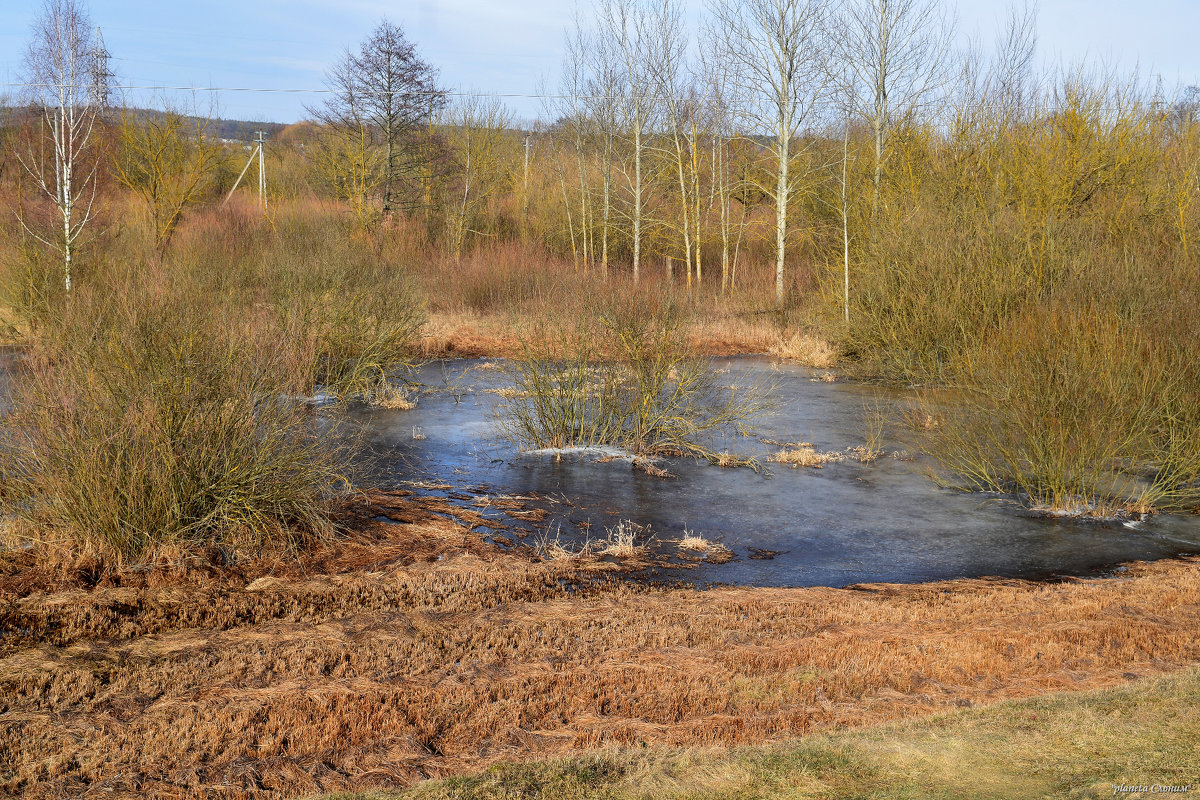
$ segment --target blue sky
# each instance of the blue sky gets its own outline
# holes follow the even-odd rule
[[[288,0],[169,2],[158,0],[90,0],[92,21],[101,26],[120,80],[138,85],[205,86],[299,89],[321,88],[324,71],[346,47],[362,40],[384,15],[403,26],[426,59],[440,68],[444,86],[514,94],[535,94],[543,77],[553,86],[557,81],[564,31],[572,22],[574,4],[552,0],[528,0],[520,3],[479,0],[418,0],[387,2],[376,0]],[[1103,59],[1122,68],[1161,73],[1168,86],[1200,83],[1200,49],[1192,43],[1200,24],[1200,0],[1043,0],[1039,4],[1040,57],[1053,63]],[[223,92],[215,99],[221,116],[287,122],[305,117],[304,106],[320,102],[320,95],[300,93],[275,94]],[[16,80],[30,26],[41,6],[40,0],[0,0],[0,82]],[[960,31],[989,45],[1009,3],[998,0],[981,0],[957,5]],[[538,100],[514,98],[507,101],[523,119],[539,115]],[[688,0],[692,18],[699,18],[702,0]],[[206,109],[211,98],[204,94],[194,99]]]

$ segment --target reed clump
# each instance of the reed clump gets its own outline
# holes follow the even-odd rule
[[[571,321],[549,320],[525,332],[522,357],[511,361],[507,367],[515,391],[505,394],[499,411],[502,428],[513,441],[526,448],[614,447],[637,456],[694,456],[729,466],[733,458],[727,451],[717,452],[713,443],[720,435],[744,435],[749,420],[769,406],[769,392],[762,386],[722,386],[708,361],[696,355],[680,331],[685,318],[680,308],[669,302],[613,301]],[[739,459],[739,463],[754,464],[750,459]]]
[[[772,453],[768,458],[769,462],[783,464],[794,468],[799,467],[821,469],[825,463],[835,463],[845,460],[845,456],[837,452],[820,452],[810,445],[805,444],[795,448],[787,448]]]
[[[837,362],[837,351],[828,341],[811,333],[797,332],[786,338],[782,338],[769,348],[769,354],[797,362],[803,365],[819,369],[827,369]]]
[[[635,558],[645,553],[648,547],[647,542],[649,538],[648,529],[629,520],[621,520],[616,526],[605,530],[606,536],[604,540],[596,544],[595,551],[598,555],[620,558]]]

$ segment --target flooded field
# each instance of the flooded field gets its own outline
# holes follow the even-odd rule
[[[762,460],[764,471],[723,468],[687,458],[662,461],[673,478],[654,477],[632,468],[627,460],[603,460],[595,454],[552,455],[523,453],[501,436],[496,414],[506,380],[494,362],[466,361],[433,362],[419,376],[424,385],[415,408],[404,410],[364,409],[357,412],[377,456],[376,477],[383,484],[410,486],[484,511],[509,530],[497,531],[497,543],[532,546],[552,539],[571,549],[602,538],[622,521],[633,522],[658,558],[678,566],[649,570],[654,577],[690,582],[777,586],[839,586],[867,582],[913,582],[975,576],[1030,578],[1098,574],[1121,562],[1200,552],[1200,518],[1161,515],[1141,522],[1103,522],[1039,517],[1020,512],[1007,498],[943,490],[930,481],[921,462],[906,455],[900,442],[883,440],[884,455],[869,464],[848,457],[813,469],[766,462],[782,443],[809,442],[817,452],[846,454],[865,442],[871,409],[904,402],[904,394],[846,383],[821,381],[819,372],[762,358],[735,358],[716,362],[730,383],[767,382],[775,385],[777,410],[754,421],[754,436],[715,444]],[[679,549],[678,541],[689,532],[724,544],[733,558],[716,559]],[[490,497],[524,497],[524,506],[546,512],[525,517],[489,506]]]

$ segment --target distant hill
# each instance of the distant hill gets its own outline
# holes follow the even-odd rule
[[[287,124],[260,121],[227,119],[218,117],[212,119],[210,133],[218,138],[229,140],[250,142],[254,137],[254,132],[261,130],[266,132],[269,139],[287,127]],[[20,107],[0,107],[0,125],[8,123]],[[161,114],[161,111],[154,109],[132,108],[128,110],[139,117],[150,118]],[[200,117],[188,115],[186,118],[193,122],[200,121]]]
[[[215,128],[215,133],[219,138],[232,140],[249,141],[254,138],[254,131],[265,131],[268,140],[288,126],[286,124],[254,121],[237,120],[218,118],[213,120]]]
[[[284,129],[288,125],[279,123],[230,119],[216,117],[211,120],[209,134],[221,139],[248,142],[254,139],[255,131],[265,131],[268,139]],[[163,112],[153,109],[134,108],[128,110],[139,116],[150,118]],[[188,115],[187,120],[194,122],[200,121],[201,117]]]

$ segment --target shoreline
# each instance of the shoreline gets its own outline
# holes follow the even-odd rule
[[[979,578],[919,584],[871,584],[840,588],[709,588],[697,604],[696,589],[633,584],[610,563],[566,564],[513,555],[485,542],[469,510],[394,492],[368,494],[356,508],[352,535],[293,562],[266,557],[229,568],[152,573],[92,586],[58,566],[58,585],[16,586],[11,562],[0,581],[2,740],[1,791],[34,798],[68,796],[104,786],[145,797],[286,797],[332,791],[406,787],[423,778],[473,773],[501,761],[553,758],[601,747],[751,745],[825,731],[864,727],[1054,692],[1112,687],[1200,664],[1200,557],[1133,563],[1120,576],[1047,582]]]

